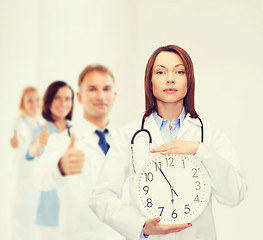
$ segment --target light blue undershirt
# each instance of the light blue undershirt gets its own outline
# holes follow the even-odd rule
[[[178,119],[175,119],[171,120],[171,127],[172,125],[171,131],[169,127],[170,124],[170,120],[165,120],[158,115],[157,112],[154,112],[153,115],[155,121],[158,127],[159,128],[165,144],[177,138],[180,127],[185,117],[185,108],[183,107],[182,111]],[[143,228],[140,237],[143,238],[148,238],[149,235],[144,235],[143,232]]]
[[[57,193],[58,192],[54,189],[55,190],[45,191],[41,191],[40,194],[40,198],[38,206],[37,214],[36,219],[36,223],[40,225],[49,226],[58,226],[59,210],[59,201]],[[55,126],[52,121],[47,121],[48,127],[48,133],[51,134],[55,133],[59,133],[58,129]],[[44,126],[42,126],[37,129],[35,133],[34,139],[33,141],[37,140],[40,133],[44,130]],[[27,151],[26,158],[28,160],[34,160],[34,157],[30,157],[28,152]],[[43,153],[44,149],[42,149],[41,154]],[[69,126],[69,123],[66,124]]]
[[[184,106],[180,115],[178,119],[175,119],[171,120],[171,127],[172,125],[171,131],[169,127],[170,123],[170,120],[165,120],[158,115],[157,112],[154,112],[153,115],[155,121],[158,127],[159,128],[165,144],[177,138],[180,127],[185,117],[185,111]]]

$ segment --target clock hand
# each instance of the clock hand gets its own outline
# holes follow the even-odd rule
[[[172,198],[171,200],[173,208],[174,210],[174,203],[173,192],[171,188],[171,192]]]
[[[168,183],[171,189],[173,188],[171,188],[172,186],[168,180],[163,172],[159,166],[158,167],[158,168],[165,179]]]
[[[175,191],[173,186],[171,190],[176,194],[177,197],[178,195]]]
[[[159,166],[157,166],[163,176],[169,185],[172,193],[173,191],[177,197],[178,195],[174,189],[174,188],[170,183],[163,172]]]

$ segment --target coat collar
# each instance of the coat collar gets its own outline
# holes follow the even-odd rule
[[[144,128],[149,130],[152,136],[153,142],[154,145],[159,146],[164,144],[164,143],[160,130],[157,125],[155,120],[154,119],[153,114],[150,114],[145,120]],[[200,127],[201,125],[200,121],[196,118],[191,118],[189,113],[188,113],[182,123],[179,131],[177,139],[179,139],[183,138],[184,135],[191,125],[195,125]]]
[[[91,136],[95,134],[95,130],[96,130],[99,128],[97,127],[87,120],[83,118],[81,119],[79,119],[79,121],[75,123],[74,124],[73,131],[76,130],[80,136],[87,136],[87,135]],[[109,134],[111,135],[114,130],[114,129],[111,123],[109,123],[106,128],[109,130]]]
[[[23,117],[25,121],[29,126],[33,126],[33,128],[36,128],[40,126],[44,123],[44,120],[41,118],[40,118],[36,121],[31,117],[28,115],[26,115]]]
[[[85,119],[83,118],[81,119],[79,119],[78,122],[74,123],[73,127],[72,127],[71,131],[76,133],[77,140],[87,144],[88,145],[92,145],[92,146],[101,150],[98,144],[98,137],[96,133],[95,132],[98,128],[94,125]],[[107,141],[110,145],[112,137],[116,132],[112,125],[112,124],[109,123],[107,127],[106,127],[109,131],[107,139]]]
[[[201,125],[200,120],[199,122],[198,118],[191,118],[189,113],[188,113],[185,118],[180,128],[178,135],[178,139],[181,139],[184,135],[191,125],[196,125],[194,126],[200,127]]]

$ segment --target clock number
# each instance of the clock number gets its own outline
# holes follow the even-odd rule
[[[153,206],[152,200],[153,199],[149,198],[147,200],[147,207],[150,208]]]
[[[171,157],[167,158],[165,158],[166,160],[167,167],[173,167],[174,166],[173,161],[174,163],[174,159]]]
[[[172,218],[176,219],[178,215],[177,214],[175,211],[177,210],[175,209],[174,209],[171,215]]]
[[[149,191],[149,187],[148,186],[144,186],[143,189],[145,191],[145,195],[147,195]]]
[[[152,182],[154,177],[152,173],[153,172],[148,172],[150,173],[144,173],[146,178],[146,182],[149,181],[151,182],[151,180]]]
[[[155,162],[154,161],[156,170],[157,172],[160,168],[161,170],[161,162]]]
[[[185,211],[184,212],[185,214],[189,214],[190,212],[189,204],[186,204],[185,207]]]
[[[194,200],[194,201],[199,202],[200,202],[199,195],[196,195],[195,199]]]
[[[194,173],[192,177],[192,178],[197,177],[199,177],[195,174],[197,174],[197,170],[198,169],[194,168],[192,170]]]
[[[161,209],[160,215],[158,216],[161,216],[163,212],[164,208],[165,207],[158,207],[158,209]]]
[[[200,190],[201,188],[200,182],[198,181],[195,182],[197,185],[195,189],[197,190]]]

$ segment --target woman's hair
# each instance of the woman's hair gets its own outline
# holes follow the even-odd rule
[[[148,116],[153,112],[158,110],[155,96],[153,95],[152,84],[152,71],[154,63],[156,58],[160,52],[173,52],[177,54],[181,57],[185,69],[187,80],[187,93],[184,99],[183,103],[185,108],[186,114],[189,113],[192,118],[197,118],[198,115],[196,111],[195,112],[194,101],[195,81],[193,64],[191,59],[187,52],[179,46],[173,45],[166,45],[168,46],[163,46],[155,50],[150,57],[147,63],[145,73],[145,111],[144,118]]]
[[[72,88],[66,82],[62,81],[55,81],[49,85],[44,95],[43,100],[42,116],[47,120],[52,122],[55,120],[52,118],[52,114],[50,110],[51,106],[55,96],[59,89],[63,87],[67,87],[71,90],[72,94],[72,107],[70,111],[66,117],[66,119],[71,120],[73,115],[74,99],[74,92]]]
[[[26,95],[30,92],[35,92],[39,93],[38,92],[37,88],[36,88],[32,86],[29,86],[25,88],[24,89],[22,92],[22,94],[20,100],[19,109],[21,113],[21,115],[25,115],[25,111],[24,100]]]

